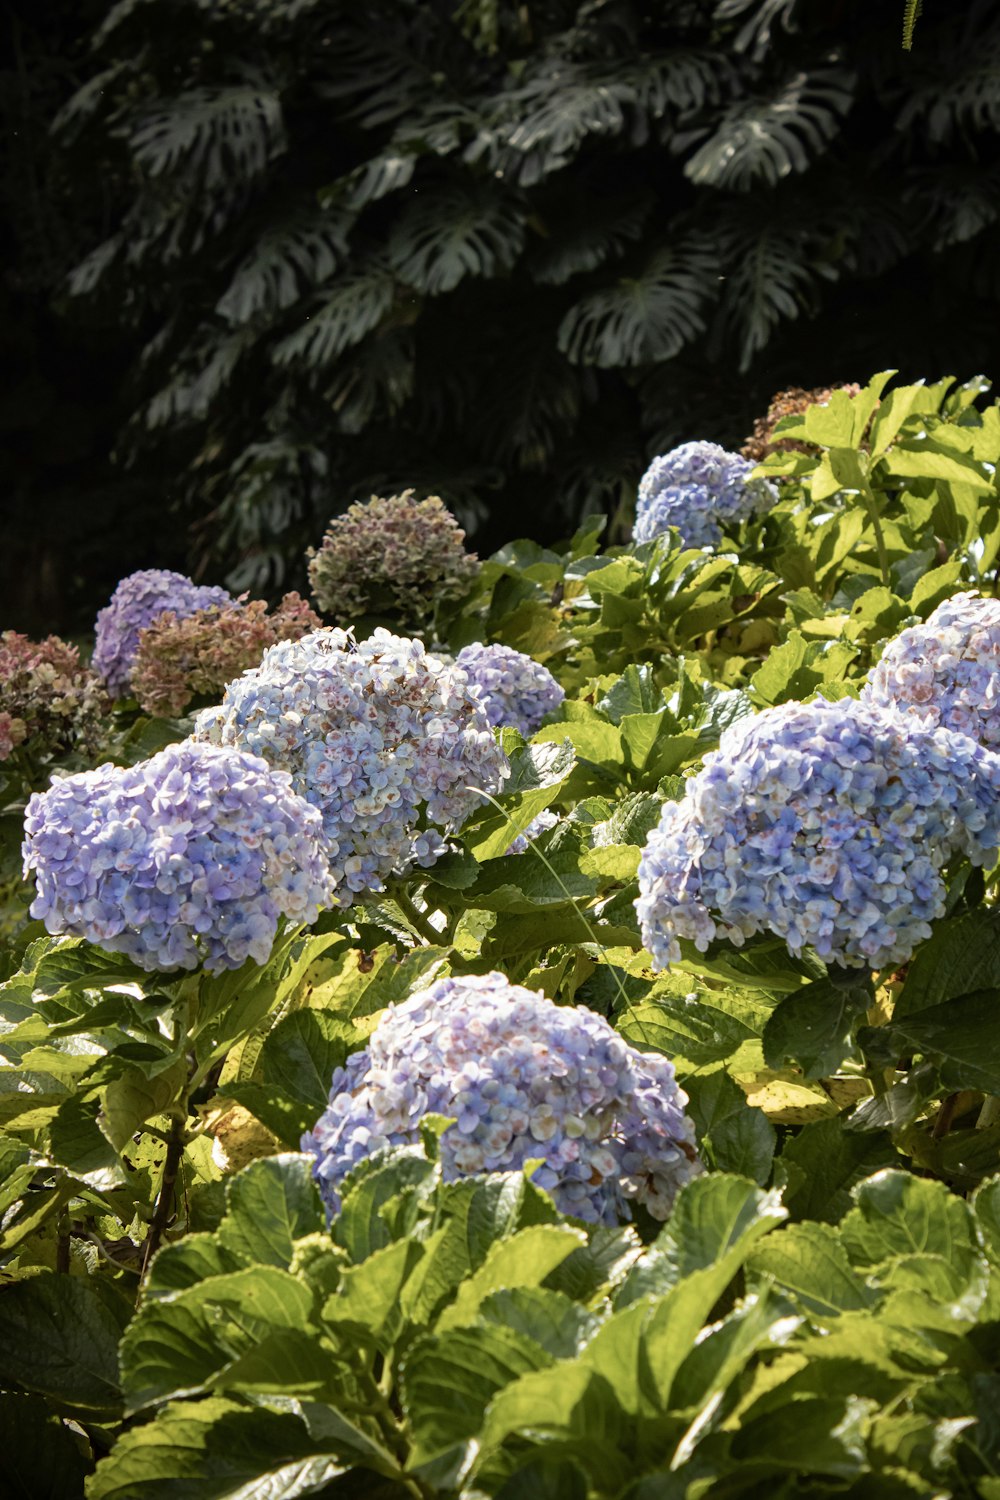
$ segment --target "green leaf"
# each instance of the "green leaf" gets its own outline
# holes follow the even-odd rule
[[[58,1409],[105,1421],[121,1413],[118,1371],[118,1344],[130,1308],[112,1287],[100,1290],[73,1276],[44,1273],[0,1288],[0,1381],[48,1398]]]
[[[829,1225],[817,1223],[787,1225],[780,1234],[772,1235],[752,1253],[748,1263],[748,1273],[762,1273],[783,1289],[816,1321],[827,1326],[844,1312],[862,1311],[872,1306],[877,1298],[853,1271],[839,1236]]]
[[[849,1189],[858,1178],[896,1160],[897,1152],[887,1133],[854,1134],[844,1129],[840,1119],[830,1118],[808,1124],[786,1144],[776,1164],[776,1170],[787,1171],[790,1180],[785,1195],[785,1202],[793,1216],[800,1219],[816,1219],[832,1222],[838,1221],[850,1206]]]
[[[72,1432],[52,1411],[43,1400],[33,1396],[5,1393],[0,1395],[0,1440],[4,1455],[4,1488],[9,1500],[67,1500],[82,1493],[88,1465]]]
[[[239,1357],[256,1349],[272,1332],[308,1331],[313,1307],[312,1293],[300,1280],[273,1266],[254,1266],[226,1275],[215,1277],[168,1296],[144,1303],[124,1334],[120,1350],[121,1380],[131,1414],[160,1401],[202,1392]]]
[[[941,1084],[949,1092],[965,1088],[980,1089],[989,1094],[1000,1093],[1000,1014],[997,989],[989,989],[921,1010],[874,1032],[863,1032],[860,1039],[867,1046],[873,1038],[884,1056],[886,1048],[900,1056],[916,1053],[936,1063]]]
[[[979,907],[972,911],[937,922],[931,937],[919,946],[909,965],[905,982],[894,1006],[893,1020],[901,1020],[948,1000],[980,990],[1000,987],[1000,913],[990,908]]]
[[[437,1327],[439,1332],[471,1322],[483,1300],[496,1291],[516,1287],[537,1287],[576,1249],[585,1243],[585,1235],[568,1225],[549,1225],[541,1224],[522,1229],[494,1247],[478,1270],[460,1286],[455,1300],[439,1318]]]
[[[413,198],[395,222],[388,239],[388,259],[399,278],[421,292],[433,296],[453,290],[466,277],[491,277],[510,268],[520,253],[525,237],[524,221],[516,202],[488,179],[469,179],[426,190]]]
[[[850,1050],[850,1035],[856,1019],[865,1013],[872,1000],[870,984],[859,976],[857,982],[847,985],[818,980],[783,999],[766,1024],[763,1035],[764,1058],[769,1067],[779,1070],[787,1059],[800,1065],[806,1080],[828,1076],[837,1070]]]
[[[574,1456],[584,1463],[597,1484],[613,1493],[621,1479],[621,1455],[616,1451],[625,1433],[625,1416],[611,1386],[602,1376],[577,1363],[560,1367],[557,1381],[548,1370],[529,1373],[499,1392],[487,1410],[480,1438],[482,1453],[488,1454],[515,1433],[531,1434],[536,1440],[550,1438],[572,1439]]]
[[[326,1324],[349,1338],[371,1343],[388,1354],[399,1331],[402,1321],[401,1294],[413,1270],[425,1255],[425,1247],[416,1241],[404,1239],[374,1251],[362,1264],[346,1268],[337,1289],[323,1306],[323,1317]],[[442,1237],[448,1230],[439,1230]]]
[[[344,1036],[344,1018],[335,1011],[328,1011],[313,1007],[296,1010],[282,1018],[264,1040],[255,1070],[265,1083],[276,1085],[293,1098],[311,1106],[314,1120],[326,1108],[334,1070],[344,1064],[347,1052]]]
[[[945,448],[929,439],[922,442],[910,441],[899,443],[889,451],[882,461],[887,474],[895,479],[918,479],[941,480],[965,485],[980,493],[991,493],[994,489],[993,481],[976,461],[950,449]]]
[[[454,1446],[464,1460],[467,1442],[478,1435],[487,1406],[498,1392],[524,1374],[551,1365],[551,1358],[538,1343],[500,1324],[488,1327],[452,1328],[445,1337],[430,1334],[419,1337],[408,1350],[401,1370],[401,1390],[404,1412],[416,1439],[410,1467],[422,1466]]]
[[[763,1185],[769,1178],[777,1137],[774,1127],[758,1107],[749,1105],[743,1092],[721,1067],[708,1072],[685,1078],[684,1086],[689,1098],[688,1112],[695,1123],[701,1152],[716,1170],[746,1175]]]
[[[229,1182],[226,1193],[227,1213],[219,1232],[220,1243],[234,1253],[267,1265],[286,1268],[291,1263],[295,1240],[323,1228],[325,1224],[325,1215],[312,1172],[314,1157],[303,1155],[284,1154],[253,1162]]]
[[[289,1413],[278,1413],[259,1406],[247,1407],[228,1400],[213,1398],[196,1402],[177,1402],[166,1407],[155,1420],[123,1433],[109,1456],[100,1462],[88,1485],[88,1500],[131,1500],[140,1495],[197,1496],[197,1500],[246,1500],[271,1495],[287,1500],[320,1492],[348,1468],[354,1454],[341,1461],[337,1442],[326,1445],[321,1437],[313,1438],[304,1422]]]
[[[859,1184],[852,1193],[855,1205],[841,1223],[841,1238],[853,1262],[863,1267],[878,1267],[896,1257],[924,1254],[936,1255],[947,1261],[968,1260],[976,1246],[971,1213],[965,1202],[955,1197],[942,1183],[921,1179],[900,1170],[883,1170]]]
[[[488,813],[465,838],[467,848],[480,861],[493,859],[502,855],[518,835],[523,833],[537,815],[554,802],[573,769],[576,758],[573,745],[564,734],[566,726],[553,725],[551,739],[536,741],[518,748],[511,756],[511,775],[499,800],[503,811]]]

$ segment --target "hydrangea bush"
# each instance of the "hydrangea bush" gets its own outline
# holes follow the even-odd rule
[[[1000,759],[965,736],[882,713],[856,700],[787,703],[729,727],[679,801],[667,804],[642,853],[637,908],[644,942],[661,969],[680,958],[678,938],[690,938],[702,953],[716,937],[740,945],[755,933],[774,932],[797,954],[808,946],[829,963],[874,968],[906,961],[945,908],[944,866],[959,853],[979,865],[990,863],[1000,843]]]
[[[318,608],[336,622],[349,627],[362,615],[388,616],[407,628],[420,628],[430,619],[439,603],[465,595],[480,566],[477,557],[464,549],[464,532],[438,497],[415,501],[413,489],[402,494],[355,503],[331,521],[318,551],[309,550],[309,580]]]
[[[503,645],[474,643],[464,647],[457,656],[457,664],[481,691],[490,725],[495,728],[514,727],[527,739],[537,730],[546,716],[557,709],[565,697],[565,691],[547,668],[524,653]]]
[[[46,791],[32,795],[25,814],[23,852],[25,875],[34,874],[38,890],[30,914],[43,920],[49,933],[82,936],[108,951],[124,953],[146,970],[205,969],[212,974],[240,966],[248,956],[263,964],[270,953],[280,915],[296,923],[311,923],[333,895],[322,851],[320,814],[293,791],[290,777],[251,754],[187,741],[171,746],[132,768],[105,766],[58,780]]]
[[[585,1008],[558,1006],[542,995],[510,983],[501,973],[443,979],[385,1013],[365,1050],[353,1054],[333,1075],[329,1106],[302,1146],[316,1156],[315,1175],[331,1212],[338,1208],[340,1183],[355,1165],[382,1147],[417,1142],[421,1118],[429,1112],[455,1117],[456,1125],[441,1138],[441,1158],[445,1180],[476,1173],[517,1169],[531,1158],[544,1162],[532,1180],[551,1194],[559,1210],[589,1221],[613,1224],[630,1217],[630,1202],[642,1203],[655,1218],[666,1218],[678,1188],[700,1170],[692,1125],[683,1111],[687,1100],[666,1057],[636,1052],[603,1019]]]
[[[196,719],[195,738],[248,749],[290,772],[296,789],[321,811],[326,849],[341,906],[349,906],[358,893],[383,890],[386,877],[433,864],[447,848],[445,840],[481,802],[481,792],[497,793],[510,770],[477,693],[460,670],[427,653],[419,640],[397,637],[381,629],[359,645],[345,631],[330,629],[270,647],[259,666],[228,685],[221,707],[203,710]]]
[[[140,631],[166,611],[171,611],[176,619],[182,619],[213,606],[221,608],[234,605],[233,597],[222,587],[196,584],[185,575],[168,570],[150,569],[134,572],[119,582],[108,605],[99,611],[96,620],[93,665],[113,697],[126,696],[130,690],[130,674],[139,644]]]
[[[1000,601],[964,591],[941,603],[925,622],[905,630],[889,643],[861,692],[862,699],[874,706],[902,710],[927,726],[938,726],[967,734],[992,751],[1000,747]]]
[[[777,499],[777,492],[766,479],[750,480],[753,465],[739,454],[731,453],[713,442],[697,441],[684,444],[653,460],[640,481],[633,535],[634,542],[646,542],[676,526],[686,547],[712,547],[722,539],[722,527],[737,523],[769,507]]]
[[[209,607],[183,618],[171,609],[163,612],[139,632],[138,646],[130,673],[130,690],[147,713],[164,717],[183,714],[194,699],[221,696],[227,684],[244,671],[258,664],[267,648],[281,640],[294,640],[321,627],[320,618],[296,592],[287,594],[270,614],[264,601]]]
[[[99,678],[80,662],[78,649],[53,635],[38,643],[17,632],[7,631],[0,635],[0,762],[8,760],[21,745],[35,758],[47,759],[75,750],[85,754],[95,754],[103,737],[102,720],[110,704]]]

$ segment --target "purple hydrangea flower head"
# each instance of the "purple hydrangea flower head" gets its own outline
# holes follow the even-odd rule
[[[640,482],[633,536],[635,542],[648,541],[676,526],[686,547],[710,547],[719,543],[722,535],[720,524],[735,523],[771,506],[778,499],[776,490],[766,479],[749,480],[754,464],[712,442],[693,440],[653,460]]]
[[[497,793],[510,770],[477,693],[461,670],[426,652],[422,643],[380,630],[358,645],[344,630],[328,628],[267,649],[261,663],[229,684],[220,707],[203,710],[196,719],[195,738],[246,748],[291,773],[295,788],[321,811],[328,857],[340,907],[349,906],[357,893],[383,890],[385,878],[415,866],[431,866],[447,848],[443,835],[454,831],[482,801],[481,792]]]
[[[441,1162],[445,1181],[477,1173],[518,1170],[530,1159],[542,1159],[532,1181],[550,1193],[559,1210],[591,1222],[616,1223],[630,1216],[630,1201],[644,1204],[655,1218],[666,1219],[678,1188],[700,1170],[692,1124],[683,1111],[687,1101],[665,1056],[635,1051],[605,1020],[584,1007],[563,1006],[494,974],[442,979],[384,1014],[366,1047],[333,1074],[329,1105],[312,1132],[303,1136],[302,1149],[316,1155],[315,1175],[330,1211],[339,1210],[339,1187],[354,1165],[381,1148],[418,1142],[420,1121],[426,1113],[445,1114],[457,1123],[441,1137]]]
[[[565,691],[548,670],[529,656],[512,648],[496,644],[486,645],[475,643],[463,648],[457,656],[457,664],[480,689],[490,724],[495,728],[514,727],[527,739],[538,729],[545,717],[559,707],[565,696]]]
[[[131,668],[138,649],[140,631],[165,611],[171,610],[179,621],[201,610],[234,605],[233,597],[221,587],[196,584],[187,576],[169,570],[149,569],[135,572],[120,581],[108,605],[98,612],[95,630],[95,648],[91,663],[114,698],[128,694]]]
[[[795,954],[810,946],[825,962],[872,969],[905,962],[945,908],[946,887],[941,870],[957,854],[979,865],[991,862],[1000,843],[1000,758],[965,735],[926,726],[855,700],[787,703],[731,725],[678,802],[667,804],[642,853],[637,906],[644,942],[659,969],[680,957],[678,938],[690,938],[701,952],[717,937],[739,944],[761,931],[778,934]]]
[[[1000,749],[1000,601],[968,592],[957,595],[938,606],[925,622],[903,631],[886,649],[862,691],[861,698],[874,705],[905,711],[927,726],[939,726],[969,735],[990,750]]]
[[[108,951],[124,953],[146,970],[205,969],[214,973],[240,966],[248,956],[263,964],[270,953],[281,914],[296,923],[310,923],[332,899],[332,884],[324,859],[320,813],[294,792],[289,775],[274,771],[260,757],[187,740],[127,769],[108,765],[60,779],[27,802],[23,851],[26,875],[34,870],[38,887],[30,915],[43,919],[49,933],[82,936]]]

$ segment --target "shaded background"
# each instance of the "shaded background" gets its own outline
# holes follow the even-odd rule
[[[669,0],[645,5],[626,0],[118,0],[17,0],[5,9],[9,61],[0,75],[3,121],[0,441],[3,445],[2,624],[36,633],[85,631],[120,576],[140,566],[170,566],[264,596],[304,584],[303,550],[351,500],[410,487],[445,498],[483,552],[520,533],[552,541],[594,510],[626,517],[640,475],[653,454],[695,436],[738,446],[777,388],[859,379],[893,366],[908,379],[1000,369],[1000,6],[928,0],[911,53],[901,49],[902,0]]]

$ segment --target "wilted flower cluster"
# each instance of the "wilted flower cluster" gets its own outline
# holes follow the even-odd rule
[[[110,706],[100,680],[89,669],[81,665],[77,648],[54,636],[37,643],[14,631],[0,633],[0,762],[8,759],[22,744],[35,757],[48,758],[76,749],[92,754],[100,743],[103,718]]]
[[[259,757],[185,741],[127,769],[108,765],[55,781],[47,791],[31,796],[25,813],[24,873],[36,872],[37,892],[30,915],[44,920],[48,932],[85,937],[106,950],[124,953],[146,970],[194,969],[202,964],[210,973],[238,967],[250,956],[262,964],[270,954],[280,914],[296,922],[310,923],[331,899],[332,887],[322,852],[320,815],[292,790],[289,776],[272,770]]]
[[[220,697],[227,683],[244,671],[259,664],[266,648],[281,640],[294,640],[321,627],[319,617],[295,591],[286,595],[270,615],[264,600],[202,609],[184,619],[169,609],[140,631],[137,651],[131,668],[130,690],[146,713],[162,716],[181,715],[195,698]]]
[[[338,1210],[340,1183],[356,1164],[382,1147],[417,1142],[420,1121],[427,1112],[450,1116],[457,1122],[440,1140],[444,1179],[485,1172],[516,1170],[531,1158],[543,1161],[532,1180],[551,1195],[560,1211],[591,1221],[613,1224],[630,1215],[629,1202],[644,1203],[654,1218],[666,1218],[678,1188],[701,1170],[695,1151],[693,1126],[683,1111],[688,1098],[676,1085],[672,1064],[663,1056],[636,1052],[600,1017],[585,1008],[564,1007],[494,974],[443,979],[385,1013],[366,1047],[334,1072],[328,1108],[301,1145],[316,1156],[315,1174],[328,1208]]]
[[[909,628],[887,646],[882,657],[862,691],[862,699],[874,705],[904,710],[926,725],[942,727],[967,734],[992,751],[1000,747],[1000,601],[963,592],[939,605],[925,623]]]
[[[742,455],[753,463],[761,463],[770,453],[782,451],[816,452],[809,444],[790,439],[775,439],[774,433],[778,423],[787,416],[803,414],[811,405],[828,405],[834,390],[843,390],[851,398],[860,393],[860,386],[853,383],[840,383],[832,386],[807,390],[800,387],[793,387],[780,391],[771,399],[766,416],[755,420],[753,432],[741,448]]]
[[[991,860],[1000,841],[1000,759],[962,734],[924,727],[854,700],[822,702],[788,703],[732,725],[687,787],[683,800],[667,804],[644,849],[640,865],[638,910],[644,942],[660,968],[679,958],[678,937],[691,938],[701,952],[717,937],[741,945],[745,938],[767,930],[780,936],[796,954],[809,945],[827,962],[876,968],[907,960],[944,910],[946,889],[940,870],[957,853],[980,865]]]
[[[437,603],[466,594],[479,567],[478,558],[464,549],[464,531],[437,496],[416,502],[413,489],[399,495],[352,504],[345,513],[332,519],[319,551],[310,550],[309,576],[312,592],[320,611],[346,626],[367,614],[392,618],[406,628],[419,628],[432,616]]]
[[[114,698],[127,695],[132,664],[139,644],[139,631],[169,609],[179,620],[210,607],[232,606],[234,601],[229,593],[220,587],[198,585],[184,575],[169,570],[149,569],[135,572],[120,581],[108,605],[99,611],[96,620],[93,666]]]
[[[221,707],[203,710],[196,719],[195,738],[247,748],[291,773],[294,786],[322,812],[327,853],[341,906],[349,906],[358,892],[383,890],[384,878],[417,865],[430,866],[447,848],[441,834],[455,830],[481,802],[480,791],[496,794],[510,770],[475,691],[461,671],[426,653],[421,642],[378,631],[358,646],[346,632],[332,628],[270,647],[259,666],[228,685]]]
[[[548,669],[525,654],[507,646],[475,643],[462,648],[457,657],[457,664],[481,691],[490,725],[495,728],[514,727],[526,738],[532,735],[547,715],[559,707],[565,696],[565,691]]]
[[[775,489],[765,479],[749,480],[753,466],[745,459],[709,441],[688,442],[653,460],[640,482],[633,540],[644,543],[676,526],[686,547],[712,547],[722,539],[721,525],[738,522],[772,505],[777,497]]]

